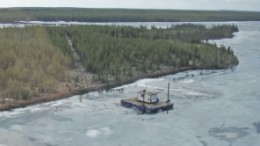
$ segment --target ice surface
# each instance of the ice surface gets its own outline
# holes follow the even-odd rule
[[[232,145],[241,146],[247,145],[254,146],[260,146],[259,128],[260,94],[260,70],[259,66],[260,58],[260,22],[232,22],[239,26],[240,32],[236,33],[233,39],[214,40],[218,44],[224,44],[234,49],[239,59],[240,63],[238,67],[234,70],[206,71],[190,71],[162,77],[157,79],[148,79],[140,80],[134,83],[115,88],[109,92],[94,92],[79,96],[74,96],[70,98],[14,110],[6,112],[0,112],[0,145],[56,145],[69,146],[73,145],[84,146],[134,146],[138,145],[157,146],[166,146],[170,145],[177,146],[228,146]],[[120,100],[124,98],[129,98],[136,96],[136,92],[144,88],[153,89],[159,91],[158,97],[162,100],[166,100],[168,83],[171,83],[170,94],[170,100],[174,102],[174,110],[150,115],[137,114],[136,110],[125,108],[120,106]],[[163,26],[171,25],[169,23],[164,23]],[[125,89],[120,92],[116,89]]]

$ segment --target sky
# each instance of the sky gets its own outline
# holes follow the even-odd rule
[[[7,7],[73,7],[96,8],[128,8],[149,9],[174,9],[197,10],[232,10],[255,11],[260,11],[260,0],[0,0],[0,7],[4,8]]]

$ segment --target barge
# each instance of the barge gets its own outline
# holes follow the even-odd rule
[[[168,96],[167,101],[159,101],[159,99],[157,96],[158,93],[154,92],[150,92],[145,90],[145,89],[138,92],[137,93],[137,97],[135,97],[127,99],[122,99],[121,101],[121,105],[128,108],[133,108],[137,109],[141,111],[143,111],[143,113],[155,113],[159,111],[165,111],[172,110],[174,104],[170,102],[169,97],[169,89],[170,85],[168,83]]]

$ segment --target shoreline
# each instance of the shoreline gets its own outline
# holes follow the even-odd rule
[[[183,67],[176,70],[170,70],[154,72],[153,73],[141,75],[137,77],[133,77],[122,81],[113,82],[108,87],[106,84],[102,84],[96,87],[92,87],[81,89],[73,90],[68,92],[60,93],[53,93],[49,95],[46,95],[38,97],[34,97],[28,100],[19,101],[15,101],[11,103],[5,104],[0,104],[0,112],[3,111],[11,111],[12,109],[23,108],[28,106],[35,105],[48,102],[55,101],[62,99],[68,98],[77,95],[82,95],[87,93],[92,92],[109,89],[124,85],[133,83],[137,81],[138,80],[148,78],[156,78],[164,76],[178,73],[191,70],[213,70],[228,69],[224,67],[216,69],[217,68],[211,67],[196,67],[192,66],[194,67]]]

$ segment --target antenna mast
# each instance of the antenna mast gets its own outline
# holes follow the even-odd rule
[[[168,85],[168,90],[167,99],[167,103],[169,103],[170,102],[169,97],[170,84],[169,82]]]

